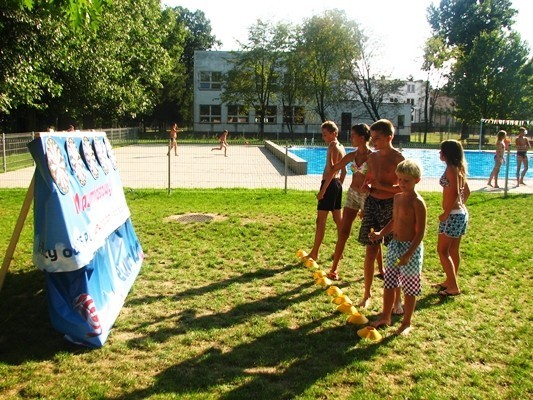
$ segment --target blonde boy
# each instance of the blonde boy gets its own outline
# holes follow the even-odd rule
[[[400,192],[394,196],[392,220],[378,232],[371,232],[368,237],[374,241],[392,233],[393,237],[387,248],[384,285],[383,307],[381,318],[373,323],[373,327],[387,326],[391,324],[392,311],[398,294],[397,288],[402,288],[404,293],[404,314],[402,323],[396,331],[397,334],[408,334],[411,328],[411,321],[416,303],[416,296],[421,295],[421,277],[423,257],[423,245],[422,241],[425,233],[427,211],[425,201],[415,189],[415,185],[421,180],[421,170],[417,163],[411,160],[404,160],[397,165],[396,172]]]

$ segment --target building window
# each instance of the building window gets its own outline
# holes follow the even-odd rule
[[[295,124],[304,124],[305,122],[305,116],[304,107],[300,106],[293,106],[291,107],[284,107],[283,110],[283,117],[284,123]]]
[[[407,92],[410,93],[414,93],[415,91],[415,85],[413,84],[407,84]]]
[[[398,115],[398,128],[404,128],[405,122],[405,116],[403,115]]]
[[[275,124],[276,122],[277,108],[276,106],[268,106],[265,113],[264,123],[269,124]],[[260,113],[258,108],[256,108],[255,111],[255,116],[256,114],[255,121],[256,123],[260,123]]]
[[[407,101],[407,103],[413,106],[414,106],[414,99],[410,98],[408,98]]]
[[[249,119],[248,115],[249,113],[249,109],[247,106],[237,105],[228,105],[228,117],[227,122],[230,123],[249,123]]]
[[[200,105],[200,123],[221,123],[221,105]]]
[[[199,71],[199,89],[208,90],[220,90],[221,88],[222,73],[215,71]]]

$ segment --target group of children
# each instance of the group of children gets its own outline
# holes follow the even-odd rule
[[[525,127],[519,127],[519,133],[515,140],[517,164],[516,175],[516,186],[525,185],[524,178],[528,170],[528,156],[527,154],[530,147],[529,140],[526,136],[527,132]],[[498,181],[498,177],[501,167],[505,162],[504,155],[510,144],[510,139],[507,138],[507,133],[504,129],[498,132],[495,146],[494,165],[488,180],[487,185],[495,188],[499,188]],[[491,183],[494,179],[494,185]]]
[[[364,293],[358,307],[366,308],[370,304],[375,265],[377,260],[384,283],[384,292],[382,313],[380,318],[371,324],[375,327],[391,325],[392,314],[403,315],[403,320],[396,334],[407,334],[411,328],[411,320],[416,304],[416,297],[421,294],[421,276],[423,256],[423,238],[425,233],[427,208],[424,200],[416,190],[416,184],[421,180],[421,168],[415,161],[406,159],[392,144],[395,131],[393,124],[389,120],[383,119],[375,122],[369,127],[365,124],[354,125],[351,129],[351,143],[357,150],[347,154],[337,138],[339,130],[334,122],[326,121],[321,125],[323,139],[328,145],[326,160],[320,191],[317,195],[318,203],[314,246],[307,257],[317,260],[320,246],[324,237],[328,213],[332,213],[338,235],[332,266],[328,276],[332,279],[339,279],[338,266],[354,220],[359,214],[362,218],[358,241],[365,246],[364,273]],[[443,190],[443,212],[440,216],[438,252],[446,277],[445,281],[436,285],[441,296],[454,296],[461,293],[456,279],[459,265],[459,244],[468,222],[468,214],[465,204],[470,192],[466,180],[466,165],[462,146],[457,140],[447,140],[441,144],[441,160],[446,163],[446,169],[440,180]],[[341,215],[342,186],[348,163],[353,173],[344,209]],[[381,269],[381,244],[387,245],[385,269]],[[367,144],[372,139],[373,151]],[[401,288],[404,294],[404,301],[402,306]]]

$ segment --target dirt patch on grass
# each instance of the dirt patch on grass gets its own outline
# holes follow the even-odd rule
[[[190,223],[198,223],[219,222],[227,219],[227,217],[216,214],[191,213],[190,213],[186,213],[188,214],[174,215],[165,218],[165,222],[169,222]]]

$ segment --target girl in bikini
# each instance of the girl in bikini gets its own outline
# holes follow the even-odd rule
[[[493,186],[491,182],[494,178],[494,188],[499,188],[497,180],[501,165],[505,163],[504,156],[505,149],[505,145],[504,140],[507,134],[505,130],[500,130],[498,133],[495,148],[496,146],[496,152],[494,158],[495,165],[490,175],[487,185],[489,186]]]
[[[351,131],[350,140],[353,147],[357,147],[355,151],[349,153],[333,166],[331,173],[334,174],[351,163],[350,168],[352,172],[352,180],[347,195],[346,203],[343,209],[341,227],[338,234],[338,239],[336,244],[333,262],[328,277],[335,280],[339,279],[337,270],[339,261],[342,257],[346,242],[350,235],[353,222],[358,214],[362,212],[365,200],[368,194],[362,190],[368,168],[366,162],[371,150],[368,145],[370,137],[370,131],[368,125],[364,124],[359,124],[352,126]],[[324,187],[318,195],[319,200],[324,194],[325,190]]]
[[[440,184],[443,188],[442,213],[439,217],[438,253],[441,264],[446,275],[446,281],[435,285],[439,290],[439,296],[454,296],[460,294],[457,278],[460,259],[459,248],[462,236],[465,234],[469,216],[465,205],[470,193],[466,177],[467,173],[467,167],[461,143],[456,140],[447,140],[441,143],[440,159],[446,163],[446,168],[440,179]]]

